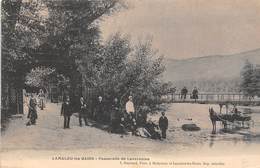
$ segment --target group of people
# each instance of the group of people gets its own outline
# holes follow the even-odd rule
[[[198,98],[198,89],[195,87],[194,87],[191,94],[190,98],[195,100],[195,102]],[[187,98],[188,90],[185,86],[181,89],[181,99],[184,100]]]
[[[152,110],[146,105],[145,101],[137,111],[134,104],[132,96],[129,96],[127,102],[123,108],[118,99],[119,98],[114,98],[113,102],[108,104],[110,107],[106,106],[101,96],[98,97],[93,109],[89,108],[89,106],[83,96],[79,98],[78,102],[76,104],[72,102],[69,96],[66,96],[62,104],[61,109],[61,116],[63,116],[64,120],[63,128],[66,129],[70,128],[70,120],[73,113],[78,113],[79,126],[82,127],[84,123],[86,126],[90,126],[89,119],[91,119],[99,123],[109,123],[110,127],[109,131],[112,133],[126,134],[131,133],[132,135],[136,135],[156,139],[166,138],[166,131],[168,128],[168,120],[163,111],[162,115],[159,120],[158,125],[154,123],[151,119],[147,119],[147,114]],[[35,125],[38,117],[37,110],[37,105],[41,104],[40,100],[37,102],[36,93],[31,93],[28,104],[28,116],[29,120],[26,124],[27,126],[31,125]]]
[[[132,96],[129,96],[129,100],[126,102],[125,109],[125,113],[121,113],[121,116],[120,114],[119,107],[118,105],[114,110],[115,112],[119,114],[119,115],[115,115],[115,118],[112,119],[112,123],[111,132],[125,134],[128,132],[131,132],[133,136],[134,135],[146,137],[154,139],[157,139],[166,138],[166,131],[168,128],[168,120],[163,111],[162,115],[159,120],[159,125],[155,124],[151,119],[151,118],[147,119],[147,113],[150,112],[150,108],[144,102],[143,104],[138,112],[135,109]],[[114,116],[113,112],[111,114]]]
[[[168,128],[168,120],[164,112],[159,120],[159,125],[157,125],[153,122],[151,120],[147,121],[147,114],[150,110],[146,103],[143,104],[138,112],[136,110],[133,101],[133,97],[131,96],[128,97],[128,100],[125,105],[125,109],[121,107],[120,103],[118,98],[114,98],[112,104],[110,104],[110,108],[104,105],[103,98],[99,96],[94,108],[93,112],[89,112],[91,111],[86,102],[83,96],[79,99],[79,107],[76,111],[78,112],[79,126],[82,126],[82,119],[87,127],[89,124],[88,119],[91,118],[97,122],[103,123],[109,120],[110,126],[110,132],[114,133],[125,134],[130,133],[133,135],[138,135],[152,138],[153,139],[157,139],[166,138],[166,131]],[[70,118],[75,111],[68,95],[65,100],[62,104],[61,111],[61,115],[64,116],[64,129],[70,128]]]

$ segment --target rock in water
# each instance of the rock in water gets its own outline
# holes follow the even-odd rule
[[[183,130],[186,131],[199,131],[200,130],[200,126],[199,128],[196,124],[183,124],[182,127]]]

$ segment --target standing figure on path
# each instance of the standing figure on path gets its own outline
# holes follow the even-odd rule
[[[81,128],[82,126],[82,117],[85,123],[85,126],[88,126],[87,117],[87,109],[85,101],[83,95],[80,99],[80,103],[79,116],[79,124]]]
[[[165,112],[162,112],[162,115],[159,120],[159,128],[161,129],[162,137],[163,138],[165,139],[166,137],[166,131],[168,128],[168,120],[166,116],[165,117]]]
[[[29,118],[29,122],[26,124],[27,126],[31,125],[35,125],[36,123],[36,119],[38,118],[37,113],[37,101],[34,94],[32,94],[30,99],[29,102],[29,110],[27,118]]]
[[[70,118],[72,114],[72,106],[70,100],[70,99],[68,96],[65,101],[66,102],[63,102],[61,109],[61,117],[63,114],[64,118],[64,129],[69,128],[70,128]]]
[[[195,101],[195,103],[198,98],[198,90],[195,86],[192,92],[192,99],[196,100]]]
[[[42,111],[45,106],[45,104],[44,100],[45,96],[43,91],[41,88],[38,95],[39,99],[40,103],[39,101],[39,105],[41,109]]]
[[[181,91],[181,99],[185,100],[186,98],[186,96],[188,92],[187,87],[186,89],[185,85]]]
[[[96,106],[95,114],[94,115],[94,119],[98,121],[103,121],[104,106],[103,99],[100,95],[98,98],[98,100]]]
[[[115,98],[113,103],[112,106],[111,117],[110,115],[111,123],[111,132],[115,131],[117,128],[116,129],[117,125],[119,119],[120,120],[119,116],[120,114],[120,104],[117,98]]]
[[[132,96],[129,96],[129,100],[127,101],[126,105],[125,109],[126,107],[126,112],[128,116],[127,116],[128,118],[131,114],[132,117],[134,117],[135,110]]]

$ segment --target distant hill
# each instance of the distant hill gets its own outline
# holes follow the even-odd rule
[[[163,77],[167,81],[177,82],[180,81],[184,81],[211,80],[226,79],[230,80],[231,79],[235,79],[240,77],[240,71],[244,64],[247,59],[254,64],[260,64],[260,48],[255,50],[240,53],[231,55],[220,55],[208,56],[196,58],[185,59],[183,60],[165,59],[166,70]]]

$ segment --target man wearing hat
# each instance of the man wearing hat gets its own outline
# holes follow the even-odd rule
[[[85,126],[88,126],[87,115],[87,110],[86,103],[83,96],[81,96],[80,101],[79,117],[79,124],[81,128],[82,124],[82,117],[84,121],[85,122]]]
[[[70,118],[72,114],[72,107],[71,102],[69,96],[67,96],[65,101],[63,103],[61,109],[61,116],[64,116],[64,129],[70,128]]]
[[[161,131],[162,135],[162,138],[166,139],[166,131],[168,128],[168,120],[166,116],[165,117],[165,112],[162,112],[162,115],[159,120],[159,127]]]
[[[102,121],[100,122],[104,121],[104,115],[103,117],[104,109],[104,104],[103,99],[100,95],[98,98],[98,100],[96,105],[96,109],[94,117],[97,121]]]

